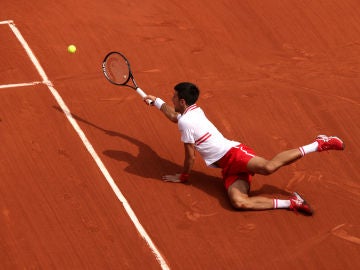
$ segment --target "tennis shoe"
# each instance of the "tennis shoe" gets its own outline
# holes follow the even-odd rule
[[[294,192],[293,194],[294,196],[290,198],[290,205],[289,209],[296,212],[300,212],[304,214],[309,216],[313,214],[313,211],[310,206],[298,193]]]
[[[317,150],[318,152],[330,150],[344,150],[345,146],[343,142],[340,138],[334,136],[318,135],[316,139],[317,143],[318,141],[318,146]]]

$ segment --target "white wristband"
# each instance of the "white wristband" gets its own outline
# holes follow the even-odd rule
[[[165,103],[161,98],[156,98],[154,104],[154,106],[160,110],[162,105]]]

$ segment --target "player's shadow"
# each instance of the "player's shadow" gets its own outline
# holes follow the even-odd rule
[[[127,141],[138,147],[138,155],[136,156],[124,150],[109,149],[102,151],[104,155],[118,161],[127,163],[128,165],[125,169],[126,172],[146,178],[153,179],[158,179],[161,181],[162,174],[169,173],[181,172],[182,166],[161,157],[150,147],[141,141],[135,138],[119,132],[105,129],[76,115],[72,114],[72,117],[79,122],[81,122],[102,131],[109,136],[115,136]],[[219,202],[224,208],[233,210],[228,199],[227,195],[220,177],[216,177],[194,170],[191,174],[191,178],[188,184],[205,192],[219,200]],[[289,193],[274,186],[265,184],[260,189],[249,192],[253,196],[257,195],[274,194],[288,196]],[[62,112],[60,108],[56,106],[53,107]]]

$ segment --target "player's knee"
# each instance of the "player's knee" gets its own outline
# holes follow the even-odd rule
[[[277,167],[272,162],[268,162],[265,164],[264,165],[262,169],[264,170],[262,170],[264,175],[269,175],[273,173],[277,170]]]
[[[236,209],[241,210],[246,210],[251,209],[250,205],[248,200],[243,198],[234,198],[236,199],[232,199],[231,202],[232,206]]]
[[[254,158],[249,162],[248,166],[249,170],[254,172],[255,173],[264,175],[268,175],[271,174],[277,170],[277,164],[276,164],[272,161],[267,160],[263,158]]]

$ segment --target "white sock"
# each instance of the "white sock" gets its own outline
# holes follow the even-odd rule
[[[302,156],[303,156],[310,153],[315,152],[317,151],[318,147],[318,142],[316,141],[312,143],[301,147],[299,147],[300,152],[301,150]]]
[[[273,200],[274,208],[274,209],[281,208],[289,208],[291,203],[290,200],[283,200],[279,199],[275,199]]]

